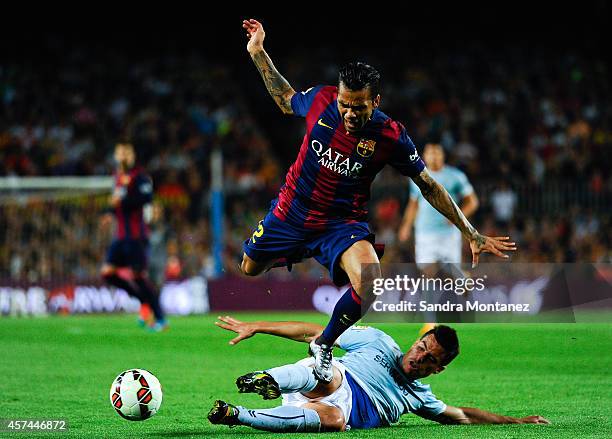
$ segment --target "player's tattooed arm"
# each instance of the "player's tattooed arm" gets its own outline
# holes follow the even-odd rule
[[[268,54],[263,50],[251,54],[252,59],[260,74],[265,84],[268,91],[281,110],[286,114],[293,114],[291,103],[291,99],[295,91],[284,77],[278,72]]]
[[[291,98],[296,93],[286,79],[278,72],[269,56],[264,49],[263,44],[265,37],[265,32],[262,24],[253,18],[248,20],[243,20],[242,26],[246,33],[248,39],[247,50],[251,56],[265,84],[268,91],[281,110],[286,114],[293,114],[291,103]]]
[[[480,254],[484,252],[491,253],[502,258],[510,257],[502,252],[507,251],[515,251],[516,247],[515,243],[510,241],[509,236],[501,237],[490,237],[480,234],[471,224],[446,190],[430,176],[425,168],[418,176],[412,178],[419,188],[424,198],[436,209],[455,225],[469,241],[472,254],[472,268],[478,264]]]

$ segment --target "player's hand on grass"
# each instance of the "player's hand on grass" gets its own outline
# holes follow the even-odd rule
[[[249,338],[256,334],[256,329],[254,323],[243,322],[233,318],[229,316],[219,316],[218,319],[222,322],[215,322],[215,325],[227,330],[232,331],[238,334],[238,336],[232,339],[229,343],[230,345],[234,345],[245,339]]]
[[[263,50],[263,43],[265,36],[265,32],[261,23],[253,19],[243,20],[242,27],[246,30],[248,39],[247,50],[250,54]]]
[[[472,268],[476,267],[479,262],[479,257],[481,253],[491,253],[501,258],[508,258],[510,257],[502,252],[509,251],[516,251],[516,246],[515,242],[510,242],[510,237],[490,237],[479,234],[477,234],[474,238],[470,240],[470,247],[472,254]]]
[[[538,415],[533,415],[535,416],[529,416],[522,418],[520,418],[521,423],[526,424],[550,424],[549,420],[543,417]]]

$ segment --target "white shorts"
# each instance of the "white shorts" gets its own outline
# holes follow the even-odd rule
[[[300,393],[286,393],[282,394],[282,405],[300,407],[307,403],[319,402],[330,406],[339,408],[342,412],[345,419],[345,423],[349,422],[352,405],[352,391],[345,376],[345,366],[334,358],[331,363],[338,368],[342,376],[342,382],[338,389],[330,395],[324,397],[311,399],[306,397]],[[295,363],[308,367],[314,364],[314,358],[308,357]]]
[[[462,257],[462,236],[460,231],[457,230],[450,233],[439,234],[431,233],[427,234],[419,233],[415,234],[415,260],[416,264],[441,262],[446,263],[461,263]]]

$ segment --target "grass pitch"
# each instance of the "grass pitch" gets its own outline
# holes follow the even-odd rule
[[[171,331],[153,335],[136,326],[135,317],[123,315],[18,319],[0,318],[0,418],[63,418],[68,420],[70,430],[65,433],[15,433],[15,437],[49,436],[64,437],[145,438],[251,437],[276,438],[289,435],[262,432],[243,427],[229,428],[209,424],[205,416],[216,398],[252,408],[277,406],[278,401],[261,401],[257,395],[237,394],[234,383],[236,377],[250,371],[293,362],[306,356],[307,345],[264,335],[258,335],[233,347],[227,344],[231,334],[213,326],[214,316],[173,318]],[[463,437],[480,438],[543,438],[612,437],[612,324],[465,324],[456,326],[463,351],[444,373],[426,379],[438,397],[452,405],[477,407],[512,416],[539,414],[551,420],[553,425],[461,426],[442,426],[411,415],[403,416],[399,425],[391,428],[345,432],[342,437],[382,438],[391,436],[417,438]],[[110,384],[118,373],[128,368],[145,368],[153,372],[163,384],[164,398],[160,413],[145,422],[128,422],[119,417],[110,406],[108,393]],[[325,323],[328,317],[318,314],[234,314],[243,320],[304,320]],[[376,326],[392,335],[404,349],[416,338],[419,325],[380,324]],[[330,436],[301,434],[296,437]]]

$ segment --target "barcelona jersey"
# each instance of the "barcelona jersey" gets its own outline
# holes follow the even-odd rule
[[[114,194],[119,196],[121,200],[114,210],[116,220],[115,239],[147,239],[149,231],[143,217],[143,207],[152,202],[153,191],[151,179],[141,168],[136,167],[126,172],[116,171],[114,178]]]
[[[288,171],[285,183],[282,187],[273,213],[278,219],[306,229],[324,230],[330,226],[346,223],[362,222],[367,220],[367,206],[370,196],[370,185],[377,174],[388,163],[404,175],[417,176],[425,167],[404,127],[376,108],[371,118],[359,132],[349,134],[344,128],[342,118],[337,106],[337,86],[316,86],[304,92],[298,92],[292,97],[291,104],[294,114],[306,118],[306,132],[297,158]]]

